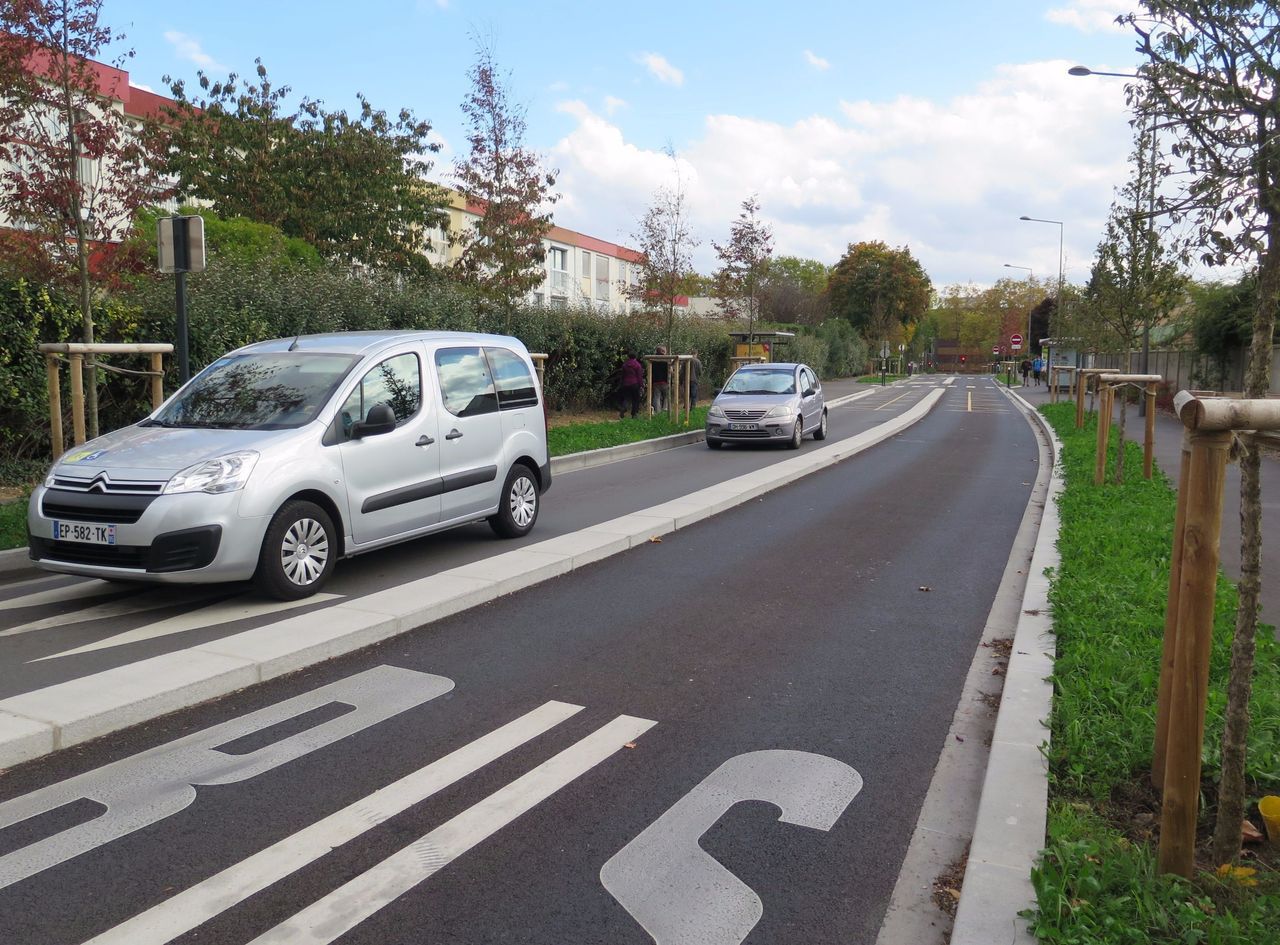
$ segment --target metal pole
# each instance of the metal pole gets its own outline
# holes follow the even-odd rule
[[[57,359],[54,355],[46,354],[46,365],[49,401],[50,407],[52,458],[55,462],[64,451],[64,446],[60,389],[59,365]]]
[[[179,384],[184,384],[190,379],[189,351],[188,346],[188,322],[185,291],[186,273],[182,271],[175,272],[176,280],[176,344],[179,372]]]

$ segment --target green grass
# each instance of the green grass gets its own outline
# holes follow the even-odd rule
[[[708,407],[695,407],[687,425],[673,423],[665,413],[651,418],[641,415],[635,418],[597,422],[578,423],[550,429],[548,433],[548,446],[552,457],[584,451],[636,442],[688,431],[703,429]]]
[[[26,543],[26,523],[27,503],[24,499],[0,505],[0,550],[24,547]]]
[[[1176,497],[1169,481],[1159,473],[1150,481],[1143,480],[1141,447],[1127,442],[1125,484],[1093,486],[1095,427],[1092,417],[1083,430],[1075,431],[1073,404],[1041,407],[1062,440],[1065,489],[1061,498],[1060,565],[1049,592],[1058,644],[1049,758],[1053,804],[1047,848],[1035,878],[1039,908],[1034,922],[1041,941],[1058,945],[1093,943],[1280,943],[1280,880],[1273,871],[1260,874],[1260,884],[1252,889],[1205,874],[1192,883],[1154,875],[1152,850],[1146,843],[1125,841],[1117,825],[1104,820],[1128,785],[1142,785],[1150,768],[1156,697]],[[1280,790],[1280,649],[1270,628],[1259,628],[1247,772],[1254,795]],[[1218,777],[1225,694],[1237,597],[1233,583],[1219,577],[1204,748],[1204,774],[1211,782]],[[1211,824],[1212,810],[1201,808],[1202,825]],[[1113,464],[1118,438],[1113,435],[1109,458]]]

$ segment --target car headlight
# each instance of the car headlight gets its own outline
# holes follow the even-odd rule
[[[767,418],[786,418],[792,416],[794,412],[794,408],[789,405],[781,405],[773,408],[764,416]]]
[[[56,476],[56,465],[51,468],[45,480],[44,484],[45,488],[50,488],[54,485]]]
[[[166,485],[162,494],[201,492],[220,494],[236,491],[244,487],[255,465],[259,455],[256,451],[246,450],[232,453],[195,464],[175,474]]]
[[[724,419],[726,415],[725,415],[724,411],[720,406],[712,405],[708,411],[708,418]]]

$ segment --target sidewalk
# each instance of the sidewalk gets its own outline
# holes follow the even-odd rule
[[[1264,452],[1262,464],[1262,557],[1261,620],[1280,629],[1280,497],[1280,458]],[[1238,582],[1240,573],[1240,521],[1239,514],[1240,474],[1238,465],[1230,464],[1227,469],[1220,544],[1220,557],[1223,573]],[[1154,460],[1176,489],[1183,430],[1182,425],[1172,413],[1158,410],[1156,418]],[[1126,439],[1142,444],[1144,422],[1139,418],[1136,406],[1132,405],[1126,421]],[[1018,393],[1037,408],[1049,401],[1048,386],[1015,388]],[[1119,422],[1117,409],[1114,422]],[[1125,475],[1133,474],[1130,468]],[[1141,466],[1136,471],[1141,476]]]

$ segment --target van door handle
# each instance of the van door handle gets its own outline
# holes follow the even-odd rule
[[[427,435],[423,435],[416,441],[415,445],[419,447],[427,446],[431,445],[435,442],[434,438]]]
[[[464,434],[455,428],[448,433],[445,437],[446,440],[452,440],[461,438]]]

